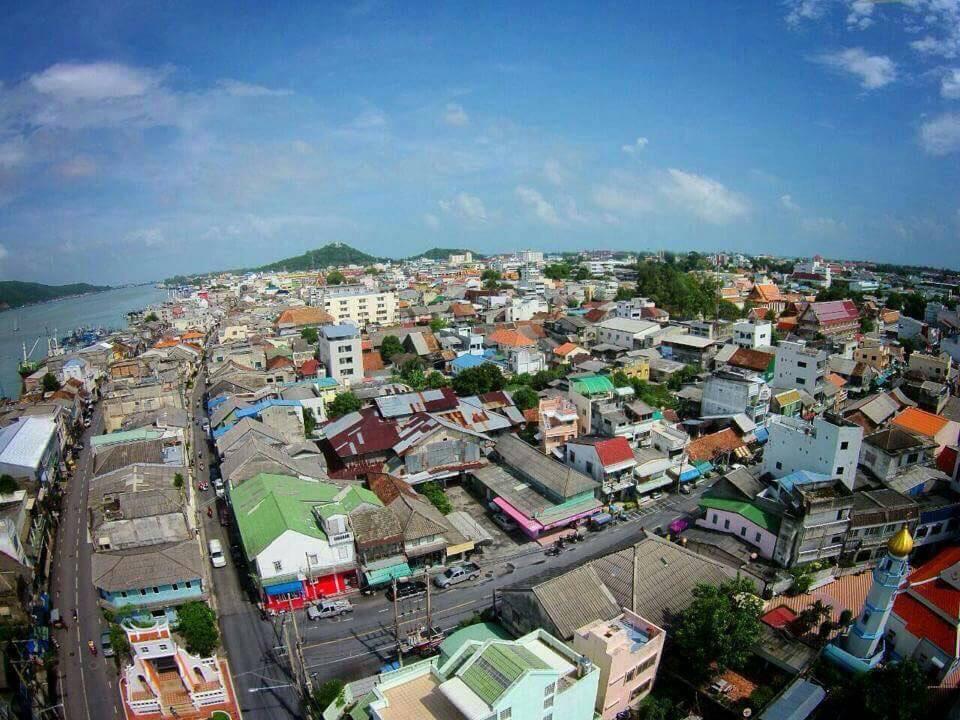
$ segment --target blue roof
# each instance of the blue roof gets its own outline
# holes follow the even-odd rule
[[[292,407],[300,406],[301,402],[297,400],[282,400],[269,398],[261,401],[253,405],[236,411],[235,414],[236,419],[239,420],[245,417],[257,416],[265,409],[273,406]]]
[[[782,478],[777,481],[786,491],[792,491],[794,486],[830,480],[831,476],[804,470],[797,470]]]
[[[321,329],[323,336],[327,339],[342,339],[358,337],[360,332],[356,326],[348,324],[341,324],[339,325],[331,325],[325,326]]]
[[[767,441],[769,434],[767,428],[763,427],[757,427],[754,431],[754,436],[757,442],[763,443]]]
[[[798,678],[783,694],[767,707],[761,716],[761,720],[804,720],[809,717],[825,698],[826,694],[823,688],[806,680]]]
[[[489,361],[485,358],[480,356],[466,354],[457,357],[451,362],[451,366],[456,370],[463,370],[479,366]]]
[[[335,386],[339,384],[337,379],[332,377],[323,377],[321,378],[317,378],[315,382],[320,387],[330,387]]]

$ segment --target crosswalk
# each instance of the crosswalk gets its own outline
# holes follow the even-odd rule
[[[676,505],[673,499],[666,497],[662,499],[636,508],[626,512],[624,516],[627,522],[639,520],[649,515],[667,510],[673,509]]]

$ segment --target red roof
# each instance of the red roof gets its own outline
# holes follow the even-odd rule
[[[283,356],[277,356],[268,360],[266,368],[268,370],[273,370],[282,367],[293,367],[293,362],[290,358]]]
[[[593,323],[599,322],[605,318],[607,314],[606,312],[598,308],[594,308],[589,311],[583,316],[586,321]]]
[[[363,368],[365,373],[370,373],[382,370],[386,367],[385,366],[381,353],[374,350],[375,351],[364,352],[362,356]]]
[[[917,638],[925,638],[944,651],[951,657],[955,657],[957,637],[956,629],[934,612],[915,599],[907,595],[899,595],[895,600],[893,612],[904,621],[907,631]]]
[[[571,342],[567,342],[560,345],[553,350],[554,354],[562,357],[577,349],[578,347],[577,345]]]
[[[850,300],[837,300],[839,301],[816,302],[812,303],[809,308],[815,316],[818,323],[822,325],[827,325],[843,323],[847,323],[859,320],[860,314],[854,302]]]
[[[725,452],[730,452],[745,445],[742,440],[731,427],[721,431],[701,437],[691,442],[686,449],[690,461],[712,461]]]
[[[615,437],[595,444],[595,448],[599,458],[604,467],[608,467],[632,460],[634,459],[633,451],[625,437]]]
[[[728,361],[729,365],[761,372],[765,372],[775,358],[775,354],[752,349],[744,348],[738,348]]]
[[[300,366],[299,371],[302,376],[307,377],[312,377],[317,375],[319,368],[319,361],[314,358],[309,358]]]
[[[908,591],[897,596],[893,611],[905,622],[908,631],[916,637],[928,639],[952,657],[956,657],[957,647],[957,629],[928,606],[936,607],[948,617],[957,618],[960,614],[960,590],[940,578],[942,574],[960,562],[960,546],[943,548],[933,559],[914,570],[908,578]]]
[[[761,616],[761,621],[771,627],[778,629],[782,629],[790,625],[796,619],[797,615],[791,608],[784,606],[780,606]]]
[[[505,328],[500,328],[486,337],[489,341],[498,345],[512,347],[522,347],[535,345],[535,341],[523,334],[514,330],[510,330]]]
[[[335,436],[328,438],[331,446],[339,458],[346,462],[355,457],[389,450],[399,441],[399,435],[394,422],[382,420],[373,409],[366,409],[355,414],[359,416],[353,423]]]

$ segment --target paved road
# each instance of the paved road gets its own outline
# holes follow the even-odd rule
[[[52,570],[53,605],[59,608],[68,626],[66,630],[54,630],[54,636],[60,645],[59,655],[60,659],[59,669],[64,717],[68,720],[108,720],[122,716],[114,661],[100,655],[92,657],[87,648],[87,640],[94,640],[99,646],[99,635],[109,627],[102,617],[91,580],[91,560],[92,550],[85,522],[87,497],[93,462],[89,440],[91,436],[102,433],[103,419],[99,404],[91,420],[91,426],[82,436],[85,447],[77,462],[72,480],[67,483]],[[76,608],[79,622],[73,622],[71,614]]]

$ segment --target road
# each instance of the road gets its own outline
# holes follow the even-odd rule
[[[59,609],[67,624],[66,630],[54,630],[54,636],[60,645],[59,664],[62,710],[66,720],[105,720],[122,717],[117,682],[116,666],[113,659],[90,655],[86,644],[91,639],[99,645],[100,633],[107,630],[108,625],[103,619],[91,579],[91,561],[92,549],[85,521],[88,490],[93,468],[90,436],[102,433],[103,421],[101,409],[98,405],[91,419],[91,426],[83,433],[82,440],[85,446],[78,459],[72,479],[67,482],[51,574],[52,602]],[[74,608],[78,615],[78,622],[71,619]]]

